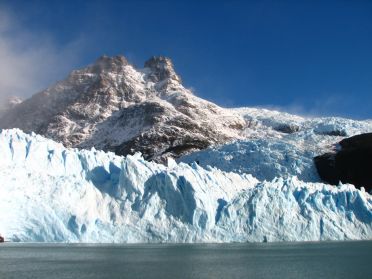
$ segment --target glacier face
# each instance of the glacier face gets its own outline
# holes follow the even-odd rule
[[[140,154],[124,157],[100,151],[68,149],[59,144],[35,134],[26,134],[18,129],[0,131],[0,233],[8,239],[15,241],[82,242],[115,242],[119,243],[152,242],[176,242],[287,241],[360,239],[372,239],[372,196],[364,191],[355,189],[353,185],[341,185],[336,187],[316,182],[316,178],[307,164],[307,154],[299,152],[283,143],[270,141],[259,143],[253,141],[245,146],[247,150],[256,144],[256,152],[263,155],[268,150],[275,150],[265,158],[258,155],[256,163],[269,161],[285,149],[298,155],[297,167],[282,169],[266,168],[267,172],[273,172],[271,181],[265,181],[263,173],[258,169],[242,169],[241,173],[251,170],[252,174],[228,172],[211,167],[202,167],[195,163],[177,163],[170,158],[167,166],[144,160]]]

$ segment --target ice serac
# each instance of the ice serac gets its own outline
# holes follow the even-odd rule
[[[124,243],[147,242],[240,242],[330,240],[357,239],[372,239],[372,195],[351,185],[341,185],[337,187],[315,182],[304,182],[293,176],[277,177],[270,181],[259,180],[251,175],[226,172],[211,167],[203,168],[196,164],[177,163],[169,158],[167,166],[144,160],[140,154],[124,157],[102,151],[69,149],[58,143],[35,134],[26,134],[18,129],[0,131],[0,213],[0,233],[12,241],[75,242],[111,242]]]
[[[19,128],[24,131],[37,133],[64,144],[69,147],[89,148],[94,147],[99,150],[110,151],[120,155],[133,154],[140,151],[146,159],[153,159],[165,162],[167,157],[175,157],[202,149],[213,144],[222,143],[238,137],[245,123],[242,117],[234,112],[220,107],[212,103],[199,98],[182,85],[181,78],[176,74],[172,61],[165,57],[153,57],[146,62],[144,69],[136,69],[122,56],[109,57],[103,56],[93,64],[83,69],[73,71],[66,79],[35,95],[10,110],[0,118],[0,128]]]
[[[361,121],[336,117],[302,117],[272,110],[252,108],[233,109],[247,121],[242,134],[243,139],[225,144],[215,146],[180,157],[177,161],[188,163],[196,162],[203,167],[212,166],[222,170],[243,173],[249,173],[261,180],[271,180],[277,177],[287,178],[295,175],[304,182],[317,182],[321,181],[314,163],[313,158],[324,153],[333,152],[341,147],[336,143],[348,141],[345,136],[353,136],[363,133],[372,132],[372,122],[368,120]],[[358,173],[365,177],[362,183],[356,183],[357,187],[370,186],[369,173],[368,169],[370,160],[370,151],[358,151],[364,155],[351,160],[349,155],[345,160],[356,168]],[[351,180],[340,180],[344,182],[354,182]],[[344,175],[348,175],[348,171],[343,170]],[[332,163],[325,158],[326,164]],[[340,179],[333,182],[337,185]],[[370,144],[371,137],[367,140]]]

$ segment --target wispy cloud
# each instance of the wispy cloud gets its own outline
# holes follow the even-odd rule
[[[280,111],[303,116],[312,117],[319,117],[334,116],[347,117],[350,107],[356,106],[358,105],[356,100],[350,96],[346,96],[343,94],[328,94],[321,98],[313,99],[311,103],[307,102],[294,101],[286,105],[267,105],[257,106],[257,107]]]
[[[61,46],[56,43],[53,34],[37,34],[30,31],[18,21],[13,13],[9,10],[0,6],[0,101],[10,96],[28,97],[59,79],[63,78],[76,64],[76,62],[82,49],[82,40],[78,39]]]

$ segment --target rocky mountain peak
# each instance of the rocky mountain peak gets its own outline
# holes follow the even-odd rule
[[[107,71],[114,72],[119,72],[124,66],[128,65],[128,61],[127,60],[124,56],[120,55],[115,56],[111,57],[104,55],[100,57],[96,60],[96,61],[92,67],[92,71],[96,73],[99,73]]]
[[[144,67],[148,68],[152,71],[149,75],[149,77],[152,81],[157,82],[169,79],[180,82],[181,84],[181,79],[176,73],[172,62],[170,58],[162,56],[154,56],[152,57],[146,61]]]
[[[60,142],[69,147],[88,148],[94,147],[101,150],[112,151],[120,155],[126,155],[140,151],[146,159],[161,161],[169,157],[178,157],[193,151],[203,149],[210,145],[224,142],[238,138],[245,124],[244,119],[236,114],[195,96],[186,88],[182,85],[181,80],[175,71],[171,59],[161,56],[153,57],[145,63],[145,69],[139,70],[128,64],[127,60],[122,56],[102,56],[93,64],[85,68],[73,71],[65,80],[61,81],[8,110],[6,114],[0,115],[0,128],[19,128],[27,132],[35,132]]]

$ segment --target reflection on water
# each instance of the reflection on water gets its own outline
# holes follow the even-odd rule
[[[140,245],[104,245],[28,244],[0,244],[0,278],[168,278],[276,278],[280,279],[291,278],[301,279],[306,278],[328,279],[333,278],[359,278],[363,279],[372,278],[372,270],[370,266],[372,258],[372,241],[356,242],[286,243],[266,244],[194,244],[174,245],[162,244],[154,245],[150,244]]]

